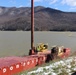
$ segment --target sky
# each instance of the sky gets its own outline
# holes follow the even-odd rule
[[[41,6],[48,7],[59,10],[69,12],[76,12],[76,0],[34,0],[34,6]],[[0,6],[9,7],[30,7],[31,5],[31,0],[0,0]]]

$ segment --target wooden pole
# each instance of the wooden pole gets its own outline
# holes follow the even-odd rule
[[[31,0],[31,49],[33,49],[34,45],[34,0]]]

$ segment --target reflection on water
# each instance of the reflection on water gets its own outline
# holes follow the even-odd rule
[[[29,30],[29,32],[23,31],[0,31],[0,56],[11,56],[16,55],[20,56],[21,55],[28,54],[28,52],[30,48],[31,40],[30,39],[31,35]],[[37,43],[42,43],[40,42],[44,43],[48,43],[49,47],[49,51],[51,47],[51,46],[55,45],[68,47],[72,49],[72,51],[75,51],[76,49],[76,32],[48,32],[42,31],[44,32],[35,32],[34,35],[35,33],[34,38],[35,45],[37,45]]]

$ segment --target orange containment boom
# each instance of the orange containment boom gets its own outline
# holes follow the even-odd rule
[[[10,57],[0,58],[0,75],[11,75],[16,74],[20,72],[25,70],[26,71],[33,68],[38,65],[40,65],[44,63],[54,59],[54,58],[51,53],[51,51],[46,52],[48,53],[41,53],[33,55],[21,57],[14,57],[16,56]],[[65,48],[64,53],[58,57],[62,58],[67,57],[70,55],[70,49],[69,48]]]
[[[22,71],[31,69],[37,65],[39,65],[45,62],[46,61],[42,59],[44,59],[44,55],[38,55],[40,56],[35,55],[37,56],[33,56],[19,57],[10,57],[0,58],[0,75],[12,75],[18,73]]]

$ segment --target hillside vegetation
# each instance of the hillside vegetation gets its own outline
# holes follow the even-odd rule
[[[58,10],[47,7],[48,8],[39,6],[35,7],[35,31],[76,31],[76,12],[65,12]],[[0,30],[5,31],[14,31],[18,30],[29,31],[31,30],[31,11],[30,7],[22,7],[18,8],[14,7],[0,7]]]

